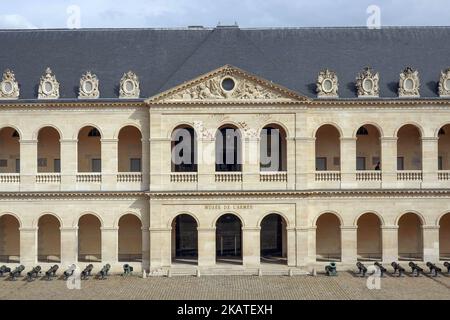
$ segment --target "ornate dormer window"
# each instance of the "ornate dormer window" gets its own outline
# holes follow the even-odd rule
[[[20,92],[18,82],[16,81],[14,73],[11,70],[7,69],[3,72],[2,80],[0,83],[0,99],[18,99],[19,97]]]
[[[338,97],[338,78],[335,72],[328,69],[321,71],[318,75],[317,84],[316,82],[317,87],[316,89],[318,97],[323,98],[334,97]]]
[[[137,75],[133,72],[131,71],[126,72],[128,73],[124,73],[120,81],[120,88],[119,97],[122,98],[139,98],[140,94],[139,79]]]
[[[365,67],[363,71],[359,73],[356,79],[356,84],[358,97],[379,97],[379,76],[378,72],[374,72],[370,67]]]
[[[406,67],[400,75],[399,89],[398,93],[400,97],[419,97],[420,95],[419,90],[420,86],[419,73],[418,71],[411,68],[412,67]]]
[[[99,98],[100,93],[99,92],[99,81],[96,75],[88,71],[81,77],[80,82],[79,93],[78,98],[85,99],[94,99]]]
[[[59,84],[55,76],[52,72],[52,71],[48,66],[47,68],[44,75],[42,75],[40,79],[40,83],[38,91],[38,98],[41,99],[55,99],[59,98]]]
[[[450,68],[446,68],[448,69],[441,71],[441,74],[439,84],[439,96],[442,97],[450,97]]]

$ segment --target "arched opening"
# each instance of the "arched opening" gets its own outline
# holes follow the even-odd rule
[[[79,132],[78,137],[78,172],[101,172],[101,135],[98,129],[91,126],[83,127]]]
[[[60,223],[58,219],[52,215],[47,214],[39,218],[38,225],[38,262],[61,262],[61,248]]]
[[[315,147],[316,167],[316,171],[340,171],[340,134],[338,130],[334,126],[330,125],[323,125],[317,130],[316,135]]]
[[[78,222],[78,261],[83,262],[101,262],[101,223],[97,217],[91,214],[88,214],[81,216]]]
[[[217,262],[227,263],[242,264],[242,225],[240,219],[236,215],[232,214],[224,214],[217,220],[216,225],[216,258]]]
[[[340,228],[341,226],[339,218],[335,214],[331,213],[324,213],[317,219],[316,226],[316,249],[317,261],[341,261],[341,232]]]
[[[180,214],[173,219],[172,224],[172,244],[171,248],[172,252],[172,262],[187,263],[196,264],[198,256],[198,233],[197,228],[198,228],[196,220],[191,216],[187,214]]]
[[[1,216],[0,217],[0,262],[7,263],[20,263],[20,230],[19,232],[20,225],[19,221],[12,215],[6,214]]]
[[[448,213],[443,216],[442,217],[439,222],[439,252],[440,260],[450,260],[450,213]]]
[[[260,138],[260,171],[287,171],[287,151],[286,134],[284,129],[278,125],[274,124],[265,126],[261,131]]]
[[[61,171],[60,154],[60,136],[58,132],[55,128],[51,127],[45,127],[40,129],[38,134],[37,153],[37,160],[38,172],[43,173],[51,173],[49,172],[58,173]]]
[[[142,146],[142,139],[141,132],[136,127],[130,126],[126,126],[120,130],[118,138],[118,172],[141,172]]]
[[[450,124],[448,124],[440,128],[438,135],[438,170],[450,170]]]
[[[216,172],[238,172],[242,170],[242,144],[240,131],[236,127],[229,125],[225,125],[219,129],[216,133],[215,139],[216,161]]]
[[[358,260],[365,261],[382,261],[382,246],[381,223],[380,218],[376,214],[372,213],[366,213],[359,217],[357,224],[357,254]]]
[[[380,133],[378,129],[373,125],[364,125],[359,128],[356,135],[357,139],[356,144],[356,170],[381,170],[381,150]]]
[[[197,172],[197,139],[195,131],[192,127],[185,125],[181,125],[174,129],[171,136],[171,172]]]
[[[0,173],[20,173],[20,137],[18,132],[14,129],[10,127],[7,127],[0,129]]]
[[[138,262],[142,261],[142,224],[139,218],[132,214],[126,214],[120,218],[118,226],[118,262]]]
[[[407,213],[402,215],[398,223],[398,248],[399,260],[423,260],[423,237],[422,222],[420,218],[417,214],[413,213]]]
[[[412,125],[405,125],[398,130],[397,139],[398,137],[397,146],[397,170],[422,170],[422,146],[421,135],[420,131],[416,126]]]
[[[268,263],[274,263],[287,264],[287,238],[286,223],[284,219],[281,215],[277,214],[268,214],[261,222],[260,242],[261,258],[261,262]]]

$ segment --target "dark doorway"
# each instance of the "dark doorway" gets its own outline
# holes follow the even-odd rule
[[[269,214],[262,220],[261,225],[260,247],[261,249],[261,262],[274,263],[286,263],[286,248],[287,250],[286,241],[287,237],[286,232],[286,224],[284,220],[280,215],[276,214]]]
[[[172,224],[172,255],[175,260],[179,260],[179,262],[196,263],[198,255],[198,242],[197,223],[195,219],[191,216],[186,214],[182,214],[177,216],[174,220]]]
[[[232,214],[225,214],[219,218],[216,224],[216,256],[218,261],[225,262],[236,263],[240,263],[242,255],[242,238],[241,223],[240,219],[236,216]]]

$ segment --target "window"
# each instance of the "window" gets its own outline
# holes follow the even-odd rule
[[[440,156],[438,158],[438,170],[443,170],[443,158],[444,157]]]
[[[397,170],[404,170],[404,157],[398,157],[397,160]]]
[[[16,159],[15,162],[15,171],[16,173],[20,173],[20,159]]]
[[[359,128],[357,132],[357,135],[367,135],[369,134],[367,129],[363,126]]]
[[[97,130],[99,129],[93,128],[89,131],[88,136],[89,137],[99,137],[101,136],[99,131]]]
[[[60,159],[54,159],[54,172],[59,173],[61,172]]]
[[[101,172],[101,159],[92,159],[92,172]]]
[[[366,158],[364,157],[357,157],[356,165],[356,169],[359,170],[366,170]]]
[[[325,157],[317,157],[316,160],[316,171],[326,171],[327,169],[327,158]]]
[[[134,158],[130,159],[130,172],[141,172],[141,159],[139,158]]]
[[[7,167],[7,160],[5,159],[0,159],[0,167]]]
[[[45,158],[39,158],[38,161],[38,167],[47,167],[47,159]]]

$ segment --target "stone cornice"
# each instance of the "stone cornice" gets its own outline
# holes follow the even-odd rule
[[[128,101],[125,99],[118,100],[111,99],[111,101],[105,100],[73,100],[67,101],[61,100],[39,101],[19,101],[0,101],[0,108],[9,107],[17,107],[24,108],[35,107],[39,108],[56,107],[87,107],[85,108],[94,107],[149,107],[144,101],[145,100],[139,101],[134,100]]]
[[[120,199],[142,197],[146,199],[154,199],[158,200],[171,199],[193,199],[191,200],[210,198],[254,198],[277,199],[317,198],[357,198],[370,197],[393,198],[410,197],[417,198],[422,197],[426,198],[433,197],[450,197],[450,189],[389,189],[379,190],[355,189],[353,190],[303,190],[279,191],[275,190],[259,191],[159,191],[152,192],[148,191],[114,191],[50,192],[0,192],[0,200],[5,199],[9,199],[13,200],[30,198],[34,199],[39,198],[52,198],[57,199],[74,198],[103,199],[118,198]]]

